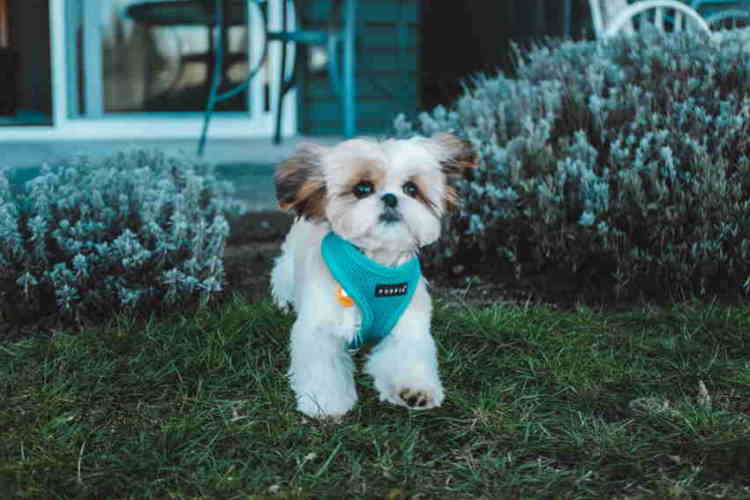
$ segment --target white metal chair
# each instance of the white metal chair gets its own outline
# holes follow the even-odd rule
[[[712,2],[703,1],[702,4],[710,6],[717,6],[721,8],[716,8],[712,11],[707,9],[705,13],[694,6],[704,17],[712,31],[732,30],[746,28],[750,27],[750,4],[740,4],[737,2],[725,6],[716,1]],[[702,7],[702,5],[697,0],[692,3]]]
[[[596,37],[600,39],[606,39],[622,33],[633,33],[644,23],[649,23],[661,31],[679,32],[690,28],[710,34],[710,28],[704,19],[693,9],[685,4],[675,0],[643,0],[628,6],[627,0],[589,0]]]
[[[747,28],[750,24],[750,2],[739,0],[693,0],[690,5],[694,9],[702,15],[709,26],[713,31],[730,29]]]

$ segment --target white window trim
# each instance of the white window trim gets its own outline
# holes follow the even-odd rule
[[[66,0],[50,0],[49,20],[51,32],[52,102],[52,125],[42,126],[0,126],[0,143],[7,141],[137,139],[182,139],[199,137],[203,121],[203,113],[142,113],[105,115],[100,118],[70,118],[67,70],[69,53],[66,46]],[[276,67],[280,58],[280,44],[273,44],[269,51],[268,70],[271,77],[271,93],[270,112],[262,111],[262,72],[250,83],[251,112],[220,112],[213,115],[209,131],[209,139],[271,138],[273,132],[275,112],[280,86],[280,81]],[[249,41],[251,62],[256,62],[260,56],[263,37],[260,30],[261,22],[256,10],[251,8],[248,12],[248,21],[253,34]],[[288,95],[284,104],[282,134],[286,137],[294,135],[297,127],[296,98],[294,89]],[[279,29],[281,21],[281,0],[270,0],[269,11],[269,25],[271,30]]]

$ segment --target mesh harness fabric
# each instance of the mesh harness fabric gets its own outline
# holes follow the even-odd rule
[[[350,348],[355,349],[367,343],[378,342],[388,335],[410,303],[421,276],[421,269],[418,258],[415,257],[398,267],[383,266],[371,260],[351,244],[331,231],[322,241],[321,254],[334,278],[358,307],[362,317],[361,326],[350,344]]]

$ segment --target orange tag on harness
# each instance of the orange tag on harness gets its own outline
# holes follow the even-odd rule
[[[351,307],[355,304],[352,298],[349,297],[343,288],[339,285],[337,285],[336,290],[336,297],[339,303],[343,307]]]

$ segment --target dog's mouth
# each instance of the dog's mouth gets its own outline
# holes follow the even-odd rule
[[[402,220],[401,214],[395,209],[388,207],[381,213],[379,219],[381,223],[387,224],[391,224],[399,222]]]

